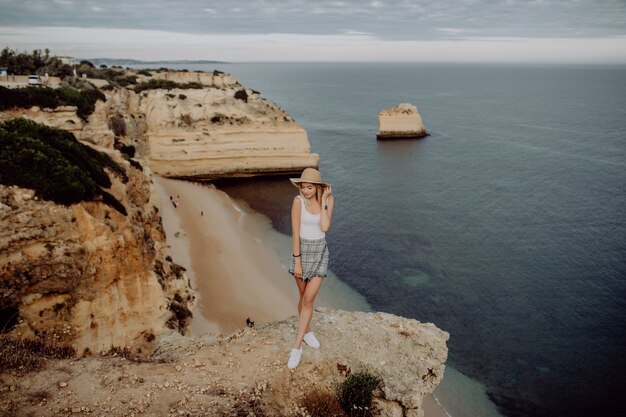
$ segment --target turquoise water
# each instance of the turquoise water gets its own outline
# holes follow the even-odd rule
[[[391,64],[242,64],[215,66],[236,75],[246,86],[277,102],[307,130],[313,151],[320,154],[320,169],[333,187],[337,202],[333,227],[329,237],[332,269],[339,279],[360,293],[374,309],[432,322],[450,333],[448,364],[483,385],[503,416],[605,416],[621,414],[626,372],[626,223],[626,67],[540,67]],[[283,179],[259,179],[218,185],[234,197],[246,199],[253,208],[269,216],[278,232],[289,234],[289,208],[294,189]],[[432,136],[416,141],[376,142],[377,114],[381,109],[403,102],[416,104]]]

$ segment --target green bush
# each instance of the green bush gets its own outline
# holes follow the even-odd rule
[[[382,380],[378,377],[367,372],[357,372],[349,376],[338,386],[336,391],[337,399],[339,403],[348,416],[353,417],[368,417],[372,415],[372,409],[373,391],[381,386]]]
[[[77,114],[81,119],[86,120],[89,115],[92,114],[95,109],[95,102],[98,100],[106,101],[106,98],[100,90],[88,90],[80,91],[65,87],[61,87],[56,90],[60,98],[64,103],[78,107],[77,108]]]
[[[234,97],[236,99],[242,100],[242,101],[247,103],[248,99],[248,95],[246,91],[243,89],[242,89],[235,92]]]
[[[61,204],[69,205],[80,201],[100,199],[126,216],[125,207],[111,195],[101,188],[111,188],[111,181],[104,169],[107,168],[127,182],[126,172],[107,155],[77,141],[71,132],[50,127],[21,118],[6,121],[0,124],[0,183],[34,189],[38,197]]]
[[[132,89],[137,93],[147,90],[156,89],[164,89],[168,90],[175,89],[202,89],[205,87],[203,85],[197,82],[182,83],[177,83],[173,81],[169,80],[157,79],[152,79],[140,83]]]
[[[16,89],[9,89],[4,87],[0,87],[0,110],[15,108],[28,108],[36,106],[53,109],[65,105],[77,106],[77,115],[84,120],[95,110],[95,101],[100,100],[105,101],[106,99],[103,93],[97,89],[80,91],[69,87],[63,87],[56,89],[40,87],[28,87]]]

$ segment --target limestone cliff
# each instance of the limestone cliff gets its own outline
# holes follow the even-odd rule
[[[335,385],[345,379],[347,372],[367,371],[382,379],[382,388],[375,392],[375,405],[383,416],[424,417],[422,399],[434,389],[443,377],[448,334],[432,325],[383,313],[365,313],[323,309],[317,309],[312,323],[322,344],[318,351],[305,347],[302,362],[295,370],[286,369],[286,361],[297,323],[296,317],[225,336],[212,334],[193,339],[174,334],[160,338],[152,355],[146,362],[138,363],[112,357],[95,357],[74,361],[57,361],[50,363],[42,372],[23,375],[11,374],[1,377],[5,398],[2,405],[8,410],[19,410],[26,415],[57,415],[71,412],[88,414],[100,413],[111,417],[133,415],[166,416],[170,415],[203,416],[255,415],[260,416],[308,416],[300,404],[306,394],[314,392],[333,393]],[[32,401],[37,396],[43,400]]]
[[[391,108],[382,110],[379,114],[379,131],[377,135],[378,139],[414,138],[426,137],[428,134],[416,106],[408,103],[403,103]]]
[[[37,199],[33,191],[13,186],[0,185],[0,308],[5,320],[14,316],[21,319],[13,334],[47,336],[74,347],[79,353],[107,351],[113,347],[126,347],[139,352],[151,346],[155,338],[169,327],[184,332],[189,318],[189,309],[194,297],[180,268],[165,259],[164,246],[165,239],[155,199],[152,194],[148,176],[111,152],[126,169],[129,181],[123,182],[112,175],[113,186],[110,191],[125,207],[129,214],[125,216],[101,202],[93,201],[65,206]]]
[[[126,88],[116,88],[105,91],[107,102],[96,101],[96,110],[85,123],[76,116],[75,109],[69,106],[55,109],[16,109],[0,114],[0,120],[16,117],[26,117],[48,125],[72,131],[78,139],[105,147],[111,147],[116,142],[131,145],[137,149],[155,174],[167,177],[206,180],[225,177],[298,173],[307,167],[317,167],[319,155],[312,153],[306,132],[287,113],[274,103],[262,98],[258,92],[245,89],[233,75],[222,73],[153,71],[151,76],[138,75],[138,81],[163,80],[179,84],[181,88],[149,89],[138,93]],[[187,83],[195,83],[203,88],[182,88]]]
[[[318,165],[318,154],[311,154],[306,132],[287,114],[275,104],[263,99],[256,93],[239,89],[214,89],[197,90],[150,90],[142,93],[138,103],[140,112],[144,115],[148,128],[146,133],[150,150],[149,162],[155,173],[168,177],[203,179],[210,179],[228,176],[247,176],[261,174],[286,174],[299,172],[306,167]],[[238,91],[242,99],[234,98]]]

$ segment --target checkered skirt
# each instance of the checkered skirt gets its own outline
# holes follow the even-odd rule
[[[329,253],[325,238],[313,240],[305,239],[300,238],[300,248],[302,269],[303,274],[302,278],[306,281],[315,276],[319,276],[325,279],[329,260]],[[293,275],[295,267],[295,257],[292,256],[289,272]]]

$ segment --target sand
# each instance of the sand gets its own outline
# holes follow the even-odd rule
[[[284,319],[295,314],[298,295],[294,281],[273,246],[266,241],[271,227],[269,219],[233,201],[228,195],[209,184],[194,183],[153,176],[156,190],[162,202],[162,217],[170,253],[175,262],[185,267],[198,297],[191,329],[193,335],[202,335],[206,333],[230,333],[245,327],[248,316],[258,324]],[[446,413],[431,395],[424,399],[425,417],[448,417]],[[349,307],[368,309],[367,303],[362,301]],[[333,277],[329,283],[333,288],[343,284]],[[335,305],[334,308],[345,308],[345,305]],[[170,202],[170,195],[176,205]]]
[[[198,301],[195,308],[192,331],[196,336],[209,332],[230,333],[245,327],[247,317],[259,324],[284,319],[297,313],[298,292],[292,277],[282,265],[272,247],[261,242],[263,223],[261,219],[238,208],[228,196],[213,186],[155,177],[156,190],[163,203],[162,216],[167,239],[174,261],[185,267],[198,296]],[[176,203],[177,207],[168,200],[171,195]]]

